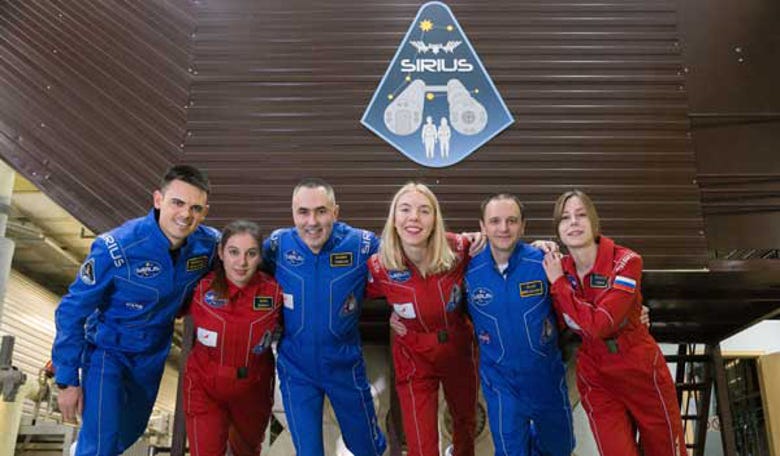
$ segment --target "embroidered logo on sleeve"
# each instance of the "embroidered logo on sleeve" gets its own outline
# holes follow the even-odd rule
[[[609,284],[608,281],[608,277],[603,275],[593,273],[590,277],[590,288],[607,288]]]
[[[346,299],[342,306],[340,312],[340,316],[344,317],[353,314],[357,310],[358,306],[358,302],[354,295],[355,294],[350,293],[350,295]]]
[[[416,318],[416,314],[413,303],[402,303],[398,304],[393,304],[393,308],[395,312],[401,317],[407,319],[412,319]]]
[[[555,327],[550,317],[547,317],[543,322],[542,332],[540,340],[542,344],[546,344],[552,339],[555,332]]]
[[[537,281],[524,282],[519,284],[520,296],[524,298],[529,297],[536,296],[540,296],[544,294],[544,286],[542,281],[536,280]]]
[[[446,312],[451,312],[455,311],[458,307],[461,301],[462,297],[462,293],[461,288],[458,284],[454,284],[451,291],[450,296],[445,308]]]
[[[197,330],[197,340],[203,345],[209,347],[216,347],[218,340],[218,333],[204,328],[198,327]]]
[[[581,327],[577,324],[575,320],[570,317],[567,313],[563,313],[563,318],[567,326],[572,329],[576,331],[582,331]]]
[[[633,294],[636,289],[636,280],[628,277],[617,275],[613,282],[613,288],[616,289],[628,292]]]
[[[330,254],[330,267],[349,267],[353,265],[353,256],[352,252],[341,252]]]
[[[253,354],[258,355],[264,353],[271,344],[273,336],[271,330],[265,332],[259,343],[252,348],[251,351]]]
[[[253,302],[253,310],[258,311],[265,310],[269,310],[273,308],[273,304],[274,302],[272,296],[255,296]]]
[[[283,303],[284,307],[289,309],[292,310],[294,309],[294,296],[293,294],[283,293]]]
[[[80,268],[79,275],[81,281],[85,284],[90,286],[96,283],[94,268],[94,264],[95,262],[94,258],[90,258],[85,262],[84,262]]]
[[[208,266],[208,256],[205,255],[193,257],[188,259],[186,263],[186,272],[192,272],[204,269]]]

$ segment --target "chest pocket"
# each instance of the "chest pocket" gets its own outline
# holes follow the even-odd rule
[[[358,266],[354,266],[331,280],[330,295],[329,328],[333,336],[340,338],[350,337],[356,329],[361,309],[361,302],[365,292],[367,268],[365,265]],[[337,269],[333,272],[342,272]]]
[[[522,311],[522,317],[525,328],[525,337],[529,347],[532,351],[541,356],[547,356],[551,348],[556,348],[557,332],[552,311],[552,305],[546,282],[539,280],[518,283],[518,290]]]
[[[142,284],[124,278],[116,277],[113,282],[115,291],[111,296],[110,301],[103,313],[104,318],[124,327],[137,327],[155,323],[154,318],[158,311],[159,293],[156,288],[146,284]]]

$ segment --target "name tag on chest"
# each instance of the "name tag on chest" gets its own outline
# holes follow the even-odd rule
[[[353,252],[342,252],[340,253],[334,253],[330,254],[330,267],[349,267],[353,265]]]

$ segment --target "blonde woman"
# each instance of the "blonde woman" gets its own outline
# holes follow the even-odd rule
[[[393,326],[392,346],[396,386],[402,410],[403,424],[409,456],[439,456],[437,415],[439,385],[443,386],[445,398],[453,420],[454,456],[473,456],[476,417],[477,377],[473,328],[464,313],[462,286],[470,243],[466,236],[446,233],[438,199],[428,187],[419,183],[407,183],[394,195],[382,236],[381,250],[370,258],[368,294],[374,297],[384,296],[393,309],[394,317],[404,324]]]

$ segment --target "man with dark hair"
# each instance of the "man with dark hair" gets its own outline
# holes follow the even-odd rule
[[[292,202],[295,227],[276,230],[263,244],[263,262],[274,274],[284,291],[283,308],[284,332],[278,347],[277,365],[283,402],[294,445],[298,455],[324,456],[323,433],[323,396],[328,396],[340,426],[346,447],[357,456],[380,456],[386,448],[386,441],[378,425],[363,358],[358,325],[368,272],[366,263],[369,257],[377,251],[379,242],[374,234],[337,221],[338,211],[333,188],[321,179],[304,179],[294,188]]]
[[[487,403],[489,423],[497,455],[531,456],[531,447],[545,455],[558,456],[570,455],[575,443],[563,361],[558,345],[558,323],[553,308],[548,284],[542,265],[543,251],[520,241],[525,228],[523,205],[514,194],[501,193],[489,196],[482,202],[480,226],[488,239],[488,248],[473,258],[468,267],[465,279],[467,302],[479,346],[479,367],[483,394]]]
[[[198,281],[210,268],[218,238],[218,231],[200,225],[208,211],[209,181],[201,171],[191,166],[179,165],[169,169],[153,196],[154,207],[147,216],[133,220],[97,237],[75,280],[55,311],[56,333],[52,354],[59,394],[58,401],[64,422],[75,422],[78,413],[84,417],[75,453],[79,456],[118,455],[133,444],[144,432],[156,398],[166,359],[171,346],[174,318]]]

